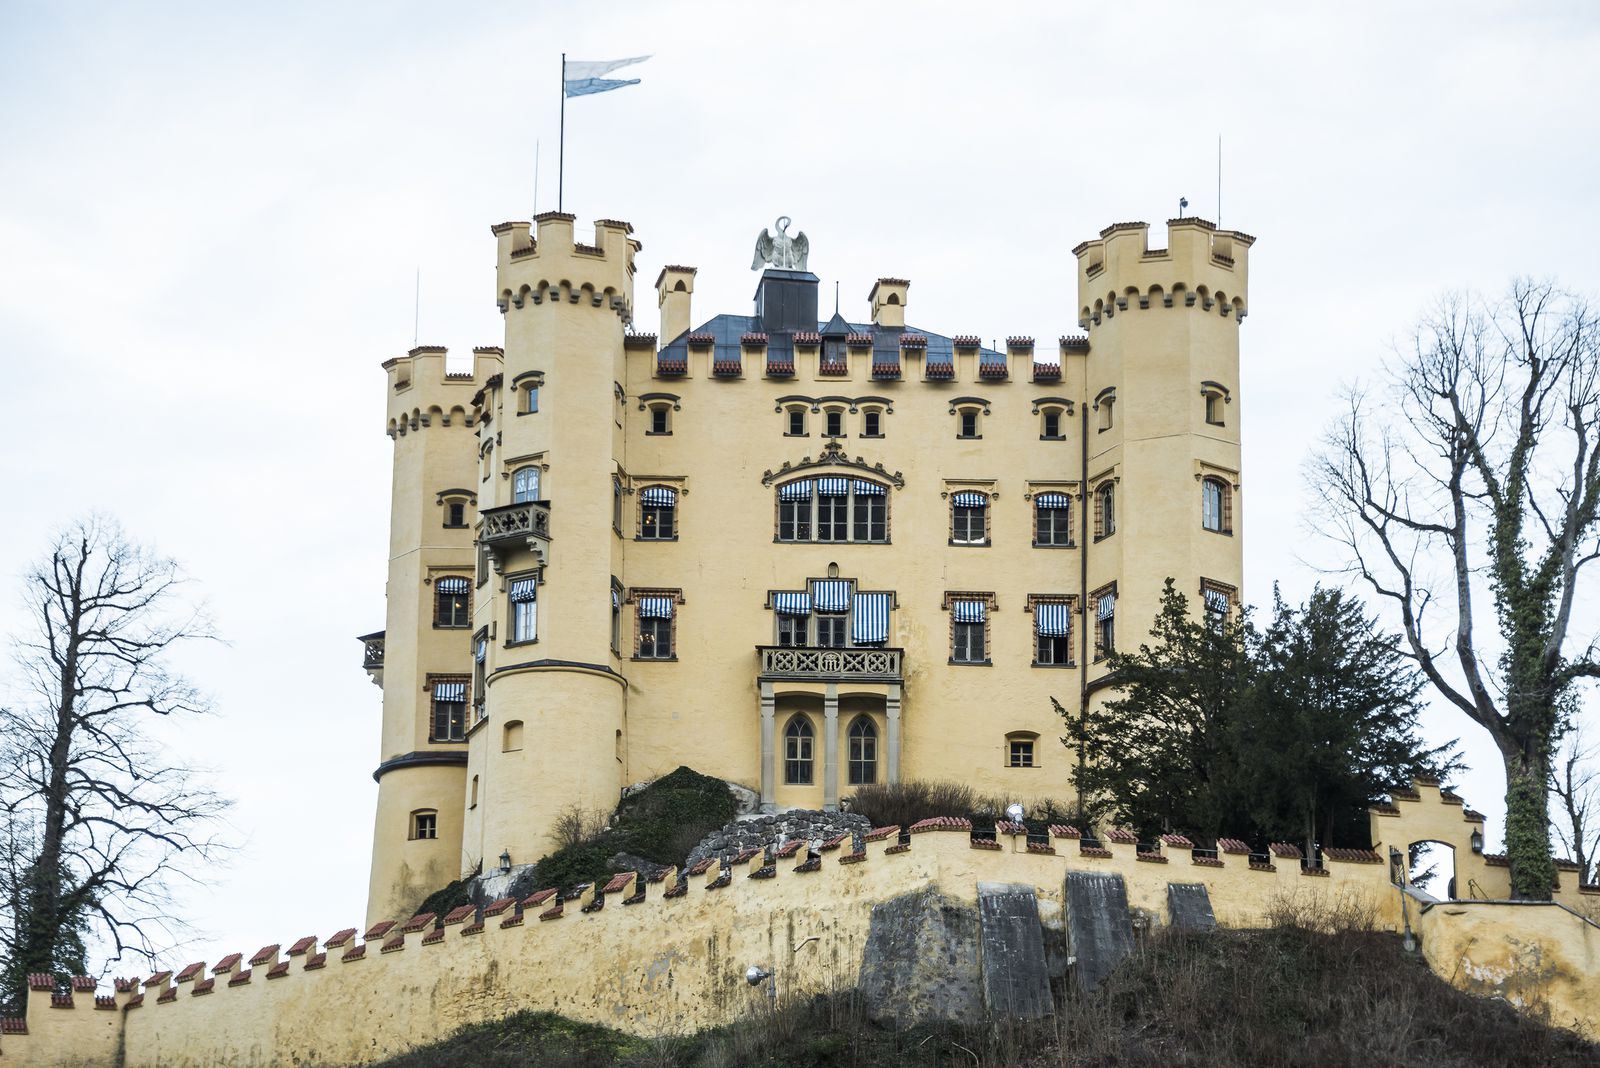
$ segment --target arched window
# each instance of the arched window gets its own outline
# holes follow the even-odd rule
[[[1095,519],[1096,539],[1112,536],[1116,530],[1115,503],[1115,487],[1113,482],[1107,481],[1095,493],[1096,514]]]
[[[794,715],[785,729],[785,783],[793,785],[811,785],[813,781],[813,751],[814,733],[809,721],[804,715]]]
[[[540,468],[536,466],[529,466],[515,470],[513,475],[512,484],[513,496],[512,503],[521,503],[540,500]]]
[[[520,751],[523,747],[524,727],[523,721],[513,720],[505,724],[503,730],[503,739],[502,752],[508,752]]]
[[[442,576],[435,581],[435,610],[434,627],[439,628],[464,628],[470,626],[470,579],[460,576]]]
[[[849,757],[848,780],[851,785],[873,784],[877,779],[877,730],[869,716],[861,715],[856,718],[849,729]]]
[[[1208,477],[1202,480],[1202,524],[1205,530],[1221,533],[1231,533],[1231,497],[1230,488],[1223,479]]]

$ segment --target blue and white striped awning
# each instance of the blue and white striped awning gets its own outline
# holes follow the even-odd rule
[[[437,580],[436,587],[439,592],[450,595],[465,594],[469,591],[469,580],[463,577],[444,577]]]
[[[614,587],[611,591],[611,601],[613,612],[620,610],[621,604],[621,595]]]
[[[434,684],[434,697],[436,701],[451,702],[464,702],[466,693],[466,681],[439,681]]]
[[[884,486],[876,483],[858,479],[853,481],[853,487],[855,495],[886,495],[886,490]]]
[[[970,491],[962,491],[953,494],[952,499],[954,504],[959,507],[985,507],[987,503],[987,497],[982,493]]]
[[[1226,615],[1230,610],[1230,597],[1225,591],[1209,588],[1204,591],[1204,604],[1207,612],[1218,615]]]
[[[888,625],[891,597],[889,593],[858,593],[854,599],[854,615],[852,625],[852,640],[858,644],[886,642],[888,637]]]
[[[532,578],[512,580],[509,587],[509,597],[512,602],[526,602],[535,600],[537,596],[537,580]]]
[[[811,599],[808,593],[774,593],[773,598],[773,607],[780,615],[799,616],[809,615],[811,611]]]
[[[474,652],[474,658],[477,662],[481,663],[486,660],[487,648],[487,640],[483,638],[479,638],[475,643]]]
[[[1071,617],[1070,604],[1041,602],[1035,604],[1035,622],[1037,635],[1049,637],[1063,637],[1070,636]]]
[[[639,618],[644,619],[672,619],[674,612],[674,601],[672,597],[656,596],[639,597]]]
[[[1065,509],[1070,507],[1070,499],[1067,494],[1056,492],[1048,492],[1035,495],[1035,506],[1040,509]]]
[[[779,500],[792,501],[808,500],[812,494],[813,484],[810,479],[801,479],[784,484],[779,487]]]
[[[835,497],[848,495],[850,482],[849,478],[837,477],[822,477],[817,480],[818,495]]]
[[[674,507],[676,503],[677,491],[671,488],[659,486],[645,487],[641,492],[641,503],[648,506]]]
[[[980,623],[986,620],[986,602],[979,600],[955,600],[951,605],[954,621],[960,623]]]
[[[1097,615],[1099,619],[1106,619],[1114,616],[1115,598],[1115,593],[1107,593],[1102,595],[1098,598],[1097,607]]]
[[[847,580],[818,580],[813,585],[815,607],[818,612],[843,612],[849,610],[851,599],[851,583]]]

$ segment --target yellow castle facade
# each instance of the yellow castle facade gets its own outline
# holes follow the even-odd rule
[[[533,862],[551,849],[554,817],[572,805],[609,812],[625,786],[687,765],[754,790],[764,810],[836,807],[862,784],[951,778],[1005,799],[1069,798],[1072,761],[1051,698],[1072,713],[1103,692],[1105,652],[1146,634],[1169,576],[1200,611],[1232,611],[1242,583],[1239,328],[1247,312],[1249,236],[1188,217],[1167,222],[1167,248],[1152,248],[1146,223],[1117,223],[1076,248],[1078,289],[1052,303],[1082,331],[1045,348],[1022,336],[998,344],[910,325],[940,319],[910,315],[910,281],[885,276],[870,289],[866,319],[819,318],[817,277],[793,262],[760,273],[752,314],[694,315],[695,267],[662,266],[655,281],[660,334],[635,332],[638,242],[627,222],[598,220],[592,245],[575,240],[573,216],[553,213],[493,227],[503,346],[475,349],[470,370],[447,366],[446,350],[424,346],[386,362],[387,428],[395,447],[385,630],[365,637],[367,667],[384,692],[368,920],[408,914],[424,896],[479,864]]]

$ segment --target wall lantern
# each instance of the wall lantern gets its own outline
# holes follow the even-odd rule
[[[508,850],[502,852],[499,859],[500,863],[500,870],[503,872],[509,872],[511,868],[511,857]]]
[[[1474,829],[1471,833],[1470,840],[1471,851],[1475,854],[1482,854],[1484,845],[1484,837],[1481,829]]]

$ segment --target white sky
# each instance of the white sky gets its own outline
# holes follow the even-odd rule
[[[1251,315],[1242,328],[1248,600],[1266,602],[1275,578],[1298,601],[1329,557],[1301,523],[1302,462],[1347,381],[1368,371],[1441,289],[1460,285],[1498,291],[1514,273],[1544,274],[1598,293],[1600,16],[1589,3],[1028,5],[918,4],[476,4],[469,15],[437,4],[73,5],[10,1],[0,6],[0,331],[6,362],[0,565],[9,589],[60,521],[99,508],[182,561],[201,582],[230,645],[192,652],[181,665],[213,693],[220,716],[173,733],[173,749],[215,769],[244,848],[230,869],[211,871],[176,906],[209,935],[179,956],[211,958],[360,922],[367,880],[380,697],[361,670],[355,635],[383,627],[389,457],[380,362],[412,346],[414,273],[422,271],[421,340],[458,351],[501,341],[489,225],[533,211],[535,140],[543,144],[539,208],[554,208],[559,53],[596,60],[653,52],[638,86],[568,104],[567,210],[632,221],[642,242],[639,327],[657,328],[650,283],[663,262],[697,264],[696,319],[749,309],[753,236],[783,211],[811,236],[813,270],[842,284],[845,314],[860,319],[876,276],[910,277],[912,322],[940,332],[1049,339],[1076,330],[1073,245],[1118,219],[1166,220],[1185,194],[1194,213],[1215,217],[1217,134],[1225,139],[1224,225],[1253,232]],[[1499,762],[1477,728],[1442,712],[1427,722],[1432,737],[1463,736],[1475,768],[1462,787],[1499,835]],[[0,630],[17,626],[16,598],[0,598]]]

